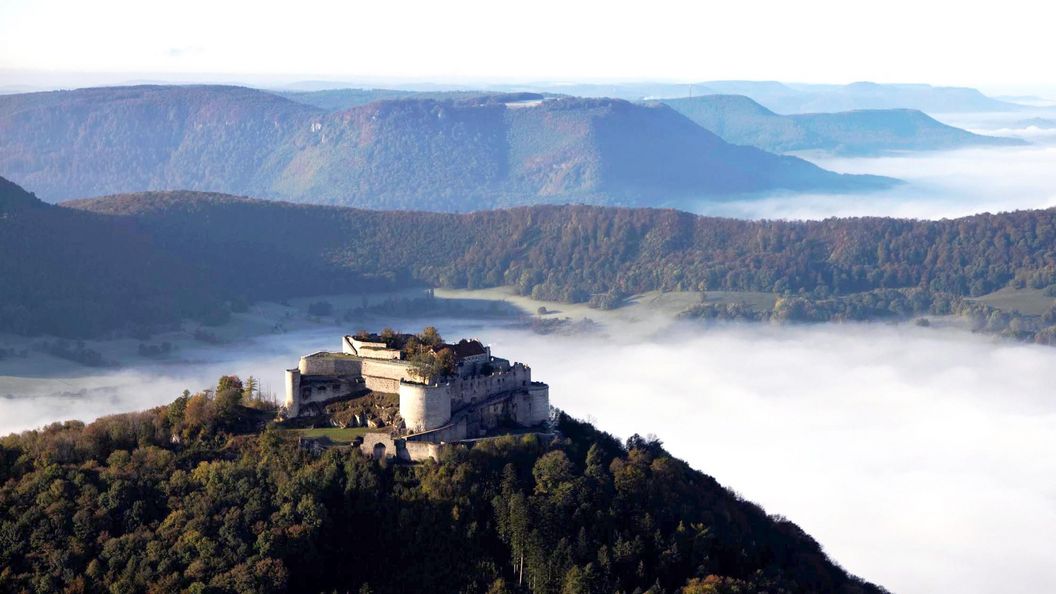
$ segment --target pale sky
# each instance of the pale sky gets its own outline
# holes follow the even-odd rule
[[[514,81],[629,80],[693,81],[735,79],[846,83],[861,80],[965,85],[1013,90],[1051,86],[1052,9],[1039,0],[1005,0],[999,4],[965,1],[891,0],[867,2],[841,0],[653,2],[545,0],[511,2],[470,0],[345,2],[246,0],[0,0],[0,84],[22,84],[38,71],[150,75],[255,80],[356,79],[408,79],[444,82],[500,79]]]

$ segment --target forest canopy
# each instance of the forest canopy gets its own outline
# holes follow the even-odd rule
[[[71,421],[0,439],[0,590],[18,592],[250,592],[321,591],[396,593],[412,591],[465,592],[611,593],[882,592],[880,588],[850,576],[825,556],[817,542],[788,520],[771,516],[666,452],[659,440],[634,436],[623,443],[587,424],[559,414],[554,439],[538,435],[508,436],[444,450],[440,460],[411,465],[373,461],[355,449],[311,454],[266,422],[267,412],[252,406],[243,381],[226,375],[214,390],[182,396],[169,405],[144,412],[105,417],[89,424]]]
[[[704,217],[672,210],[566,206],[545,206],[460,214],[374,211],[270,202],[214,194],[171,192],[122,195],[55,207],[40,203],[12,183],[0,186],[0,203],[15,204],[0,222],[0,272],[9,281],[0,286],[0,331],[88,336],[129,326],[172,323],[184,317],[221,322],[234,303],[413,286],[479,288],[509,285],[534,298],[613,307],[626,295],[653,290],[763,291],[814,303],[877,291],[917,290],[930,302],[978,296],[1009,286],[1044,288],[1056,283],[1056,210],[1034,210],[933,221],[874,218],[829,219],[821,221],[750,221]]]

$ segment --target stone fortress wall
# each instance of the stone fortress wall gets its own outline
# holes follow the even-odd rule
[[[528,427],[541,424],[549,418],[548,385],[531,379],[531,369],[523,364],[492,356],[490,349],[475,341],[462,341],[455,345],[442,345],[456,353],[456,372],[431,384],[424,384],[413,364],[400,358],[402,353],[378,340],[363,340],[345,335],[342,340],[342,353],[316,353],[302,357],[298,368],[287,370],[287,387],[286,407],[288,416],[315,414],[328,402],[371,391],[399,394],[400,417],[404,420],[406,435],[400,438],[407,443],[436,443],[456,441],[477,437],[506,423]]]
[[[285,405],[290,416],[299,416],[307,411],[320,407],[330,401],[349,397],[366,389],[362,375],[362,361],[358,358],[338,353],[319,352],[302,357],[297,368],[287,370],[285,376],[286,398]]]
[[[447,385],[428,386],[423,384],[407,383],[399,386],[399,400],[400,414],[404,421],[409,432],[419,433],[439,428],[449,423],[451,416],[452,399]]]
[[[406,361],[391,360],[362,359],[362,372],[367,388],[373,391],[388,393],[399,393],[401,382],[408,381],[414,381],[417,377],[414,372],[414,366]]]

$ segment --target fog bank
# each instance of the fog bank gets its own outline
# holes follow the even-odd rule
[[[536,378],[551,384],[551,403],[624,439],[633,433],[658,435],[670,451],[772,513],[787,516],[819,541],[828,553],[848,570],[899,593],[1026,591],[1056,591],[1056,566],[1050,562],[1056,530],[1056,412],[1051,373],[1056,367],[1056,349],[1012,343],[956,331],[872,324],[783,327],[764,325],[676,326],[651,339],[613,330],[610,336],[555,337],[456,320],[440,320],[436,323],[445,337],[476,336],[491,344],[496,354],[529,363]],[[339,329],[325,327],[181,354],[183,363],[52,379],[0,377],[0,434],[59,419],[84,418],[171,402],[185,387],[194,390],[213,385],[220,374],[254,375],[280,393],[283,368],[293,366],[301,353],[338,348]],[[421,328],[420,320],[392,324],[406,330]]]
[[[946,123],[969,129],[977,133],[1022,138],[1032,145],[1019,147],[991,147],[929,152],[906,152],[877,157],[844,157],[805,155],[807,159],[824,168],[843,173],[884,175],[900,179],[908,183],[883,191],[847,194],[790,193],[718,202],[703,199],[693,208],[694,212],[707,215],[755,219],[822,219],[835,216],[886,216],[933,219],[960,217],[978,213],[1053,207],[1056,203],[1056,130],[1046,130],[1018,124],[1034,114],[1052,118],[1051,113],[1017,113],[1011,114],[961,115],[941,119]]]
[[[570,341],[512,334],[495,336],[496,352],[511,352],[532,363],[534,373],[551,384],[552,402],[574,415],[594,418],[599,426],[624,438],[635,432],[658,434],[670,451],[775,514],[786,515],[817,539],[835,560],[853,573],[902,593],[1026,591],[1056,591],[1056,566],[1050,562],[1056,531],[1056,415],[1051,373],[1056,367],[1056,349],[1000,342],[963,333],[876,325],[781,328],[757,325],[681,332],[642,344],[595,340],[573,345]]]

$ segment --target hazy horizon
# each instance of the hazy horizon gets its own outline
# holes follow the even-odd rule
[[[909,152],[905,151],[876,156],[848,157],[825,154],[802,155],[807,159],[823,168],[842,173],[885,175],[907,182],[886,190],[850,194],[789,192],[719,201],[701,200],[692,211],[698,214],[733,218],[815,220],[833,217],[882,216],[933,220],[969,216],[986,212],[993,213],[1056,207],[1056,129],[1045,130],[1013,124],[1041,113],[1016,113],[982,116],[970,114],[940,116],[945,123],[987,135],[1021,138],[1031,143],[1020,147],[991,147]]]
[[[442,77],[333,74],[304,72],[286,73],[244,72],[215,73],[203,72],[129,71],[74,71],[0,68],[0,94],[62,90],[107,86],[129,86],[147,84],[170,85],[230,85],[272,90],[323,90],[349,88],[409,90],[429,89],[446,90],[487,90],[491,87],[505,85],[542,85],[558,87],[564,85],[684,85],[688,95],[693,86],[711,82],[774,82],[792,86],[838,86],[864,82],[894,85],[922,85],[976,89],[990,97],[1007,99],[1032,97],[1056,104],[1056,84],[1037,81],[991,84],[976,80],[966,80],[955,83],[939,84],[929,80],[878,80],[862,78],[799,80],[776,78],[709,78],[693,77],[675,78],[580,76],[576,77],[454,76]]]
[[[198,0],[180,3],[139,3],[128,0],[106,0],[89,4],[57,0],[12,0],[0,6],[0,68],[44,71],[295,75],[332,78],[494,79],[519,80],[782,80],[806,82],[927,82],[931,84],[1012,88],[1043,82],[1049,35],[1046,19],[1022,17],[1035,13],[1036,5],[1025,0],[1006,2],[998,12],[988,7],[897,1],[862,18],[861,9],[833,0],[786,3],[689,5],[664,1],[645,10],[630,1],[597,5],[544,0],[518,11],[515,17],[482,0],[466,0],[441,5],[419,1],[407,3],[342,4],[318,0],[302,3],[293,15],[283,3],[240,0],[219,4]],[[940,32],[943,52],[935,51]]]

